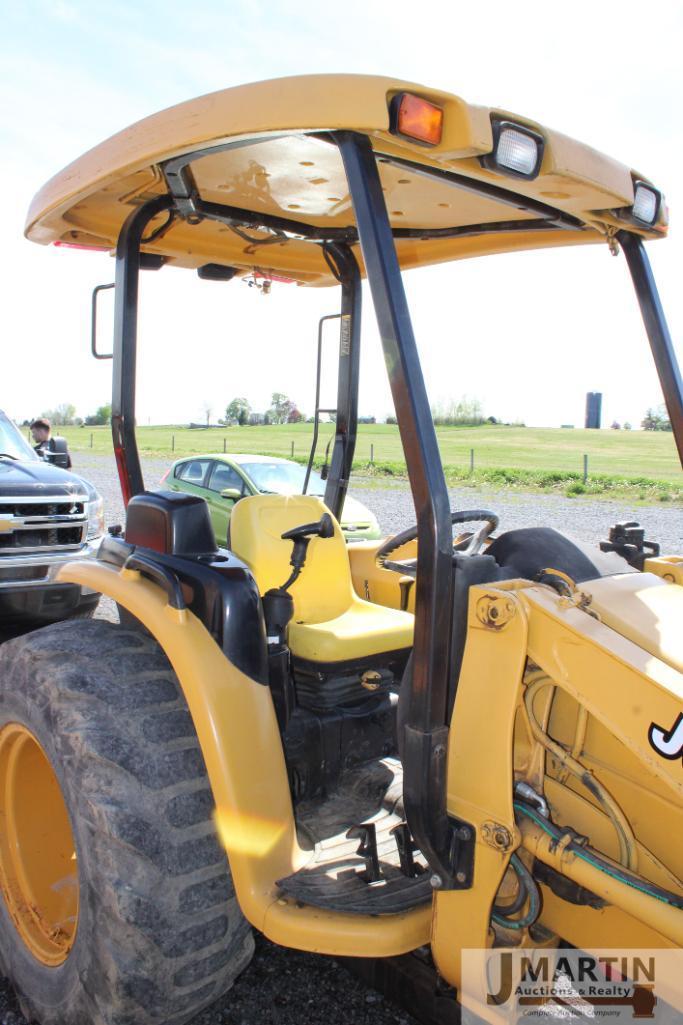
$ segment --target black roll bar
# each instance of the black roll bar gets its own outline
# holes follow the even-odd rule
[[[449,498],[392,233],[374,153],[369,138],[351,133],[335,134],[343,161],[354,209],[363,256],[373,299],[418,521],[418,545],[413,670],[404,740],[404,799],[407,819],[417,845],[428,861],[438,887],[453,887],[446,799],[447,712],[450,674],[449,657],[452,593],[452,540]]]
[[[137,347],[138,297],[140,261],[140,246],[146,227],[155,216],[173,206],[173,198],[167,195],[161,195],[147,202],[132,212],[123,225],[118,239],[116,255],[114,330],[112,386],[112,413],[111,422],[114,450],[124,502],[127,506],[131,497],[145,490],[135,433],[135,402]]]
[[[625,255],[632,278],[662,389],[681,463],[683,466],[683,384],[671,338],[648,257],[641,237],[622,229],[616,237]]]
[[[418,553],[413,671],[404,739],[404,798],[407,818],[416,843],[429,862],[436,887],[455,888],[450,829],[446,806],[446,769],[450,672],[449,646],[452,612],[452,542],[448,494],[394,243],[395,237],[431,237],[431,229],[392,230],[383,196],[376,156],[368,138],[349,131],[328,135],[341,152],[356,218],[356,226],[330,231],[204,203],[192,192],[192,178],[178,173],[198,154],[179,157],[175,168],[165,167],[171,195],[158,196],[131,213],[121,231],[117,245],[113,369],[112,434],[124,501],[145,489],[135,437],[135,384],[140,247],[148,222],[165,210],[259,228],[300,233],[322,247],[342,286],[337,426],[325,500],[337,517],[341,515],[356,443],[361,294],[359,266],[349,245],[359,238],[374,303],[418,521]],[[642,239],[623,230],[617,234],[631,272],[682,462],[683,458],[683,387],[672,344]],[[519,222],[519,230],[558,227],[575,230],[581,226],[571,217],[520,200],[520,206],[542,216],[540,220]],[[449,233],[513,230],[515,222],[447,229]],[[484,186],[452,176],[452,185],[484,193]]]
[[[342,312],[334,314],[324,315],[319,320],[317,346],[316,381],[314,418],[313,427],[313,435],[302,492],[306,495],[314,462],[319,434],[320,414],[324,413],[337,415],[337,408],[320,408],[321,373],[322,367],[322,350],[324,325],[333,320],[341,320]]]
[[[336,518],[340,521],[347,492],[356,443],[359,375],[362,290],[360,271],[355,256],[348,245],[339,243],[327,243],[324,248],[327,256],[342,286],[339,349],[337,403],[334,441],[325,491],[325,502]]]

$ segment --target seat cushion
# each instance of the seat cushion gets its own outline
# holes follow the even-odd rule
[[[335,618],[315,623],[292,621],[289,628],[289,646],[294,656],[306,660],[326,663],[351,661],[378,654],[403,650],[413,646],[414,616],[410,613],[370,603],[354,596],[347,610]]]

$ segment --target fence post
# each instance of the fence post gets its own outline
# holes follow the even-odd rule
[[[294,442],[292,439],[291,444],[291,458],[295,457],[294,456]]]
[[[172,444],[171,449],[173,453],[175,450],[175,436],[176,435],[172,434]]]
[[[588,454],[583,454],[583,482],[584,486],[587,482],[588,476]]]
[[[226,453],[226,439],[224,436],[223,441],[223,452]]]
[[[375,444],[371,443],[370,448],[370,464],[374,466],[374,445]]]
[[[92,450],[93,446],[93,433],[90,433],[90,447]]]
[[[474,472],[474,448],[470,449],[470,473]]]

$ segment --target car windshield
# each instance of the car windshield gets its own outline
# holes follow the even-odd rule
[[[34,460],[39,458],[31,447],[24,439],[15,424],[0,410],[0,457],[9,457],[18,460]]]
[[[304,467],[296,463],[278,462],[256,462],[241,464],[241,468],[250,478],[260,492],[287,495],[302,494],[306,471]],[[325,486],[318,473],[312,472],[309,481],[308,494],[322,496],[325,490]]]

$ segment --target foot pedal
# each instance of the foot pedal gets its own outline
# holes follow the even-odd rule
[[[377,845],[376,827],[374,823],[365,823],[350,828],[345,835],[349,839],[359,839],[360,843],[356,853],[362,857],[365,863],[365,871],[356,874],[367,883],[377,883],[381,878]]]
[[[403,822],[396,826],[390,831],[395,840],[398,852],[401,871],[405,877],[412,879],[425,872],[425,867],[415,861],[414,854],[418,849],[415,844],[409,829],[407,823]]]

